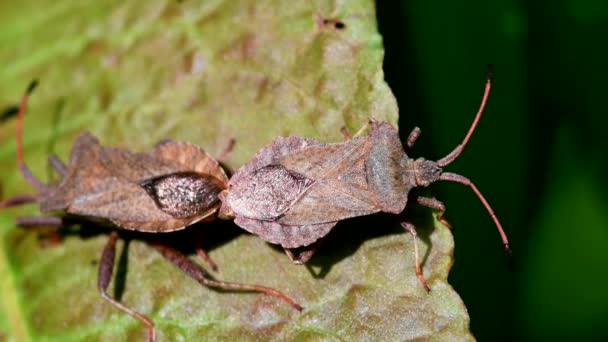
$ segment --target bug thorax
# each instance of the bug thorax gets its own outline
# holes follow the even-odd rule
[[[435,161],[427,160],[423,158],[419,158],[412,162],[411,166],[413,171],[413,175],[415,179],[416,186],[420,186],[425,187],[429,186],[433,182],[437,181],[442,173],[442,168]]]

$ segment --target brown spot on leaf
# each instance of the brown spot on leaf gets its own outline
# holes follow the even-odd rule
[[[317,14],[315,20],[317,24],[317,26],[321,29],[327,29],[339,31],[345,30],[347,26],[346,23],[336,18],[329,18],[321,17],[323,16]]]

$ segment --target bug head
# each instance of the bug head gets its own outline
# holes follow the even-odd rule
[[[432,183],[440,179],[442,172],[442,168],[435,161],[427,160],[424,158],[419,158],[412,162],[413,166],[412,168],[416,186],[423,187],[427,187]]]

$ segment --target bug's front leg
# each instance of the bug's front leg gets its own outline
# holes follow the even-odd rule
[[[411,148],[417,140],[421,133],[421,129],[419,127],[415,127],[410,133],[406,141],[406,146],[409,148]]]
[[[429,197],[419,196],[415,199],[419,204],[424,206],[438,211],[437,220],[449,228],[452,229],[451,225],[444,217],[446,209],[445,205],[434,197]]]
[[[98,288],[103,298],[115,307],[124,312],[139,320],[146,325],[148,332],[148,342],[153,342],[155,339],[155,334],[154,325],[151,319],[140,313],[126,306],[110,296],[107,292],[107,289],[112,278],[116,251],[116,244],[118,237],[118,233],[114,230],[110,235],[110,236],[106,245],[103,250],[98,271]]]

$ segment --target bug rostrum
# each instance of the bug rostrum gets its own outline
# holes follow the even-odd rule
[[[170,140],[163,140],[147,153],[132,152],[124,149],[100,145],[96,137],[88,132],[81,133],[74,142],[68,165],[52,154],[48,160],[60,176],[58,181],[45,184],[36,178],[24,162],[22,143],[22,122],[29,95],[37,84],[33,82],[22,97],[17,118],[15,133],[18,166],[23,176],[37,191],[37,195],[21,195],[0,202],[0,208],[38,201],[42,213],[55,213],[60,215],[17,218],[17,224],[21,226],[60,226],[66,224],[67,216],[75,216],[116,228],[149,233],[160,233],[180,230],[197,222],[212,219],[220,206],[218,194],[226,188],[228,179],[217,161],[195,144]],[[148,243],[169,261],[203,285],[220,289],[261,292],[279,298],[298,310],[303,310],[294,300],[277,290],[263,286],[228,282],[215,279],[202,270],[199,266],[176,249],[156,240]],[[107,291],[113,272],[118,232],[113,228],[99,262],[98,285],[102,297],[116,307],[143,322],[147,326],[149,342],[155,339],[154,324],[148,317],[126,306],[110,296]]]
[[[396,128],[389,123],[370,120],[371,131],[369,135],[352,138],[346,134],[347,141],[332,143],[324,143],[316,140],[292,136],[278,138],[261,150],[232,176],[228,189],[220,194],[223,203],[219,214],[223,216],[233,217],[237,225],[269,242],[281,245],[295,263],[305,263],[313,254],[320,239],[329,233],[338,221],[348,218],[380,212],[400,214],[407,204],[410,191],[416,187],[426,187],[435,182],[442,180],[460,183],[470,187],[488,211],[499,232],[506,251],[510,252],[507,237],[493,210],[474,184],[463,176],[442,170],[461,154],[482,115],[491,87],[491,70],[488,69],[485,91],[477,114],[464,140],[450,153],[436,162],[422,158],[413,159],[406,155]],[[422,273],[419,260],[415,226],[403,218],[400,224],[413,235],[416,259],[416,274],[426,290],[430,290]],[[416,202],[439,211],[438,219],[444,221],[445,206],[433,197],[416,197]],[[407,149],[412,146],[420,134],[420,129],[415,128],[406,141]],[[302,248],[301,254],[295,256],[290,249]]]

